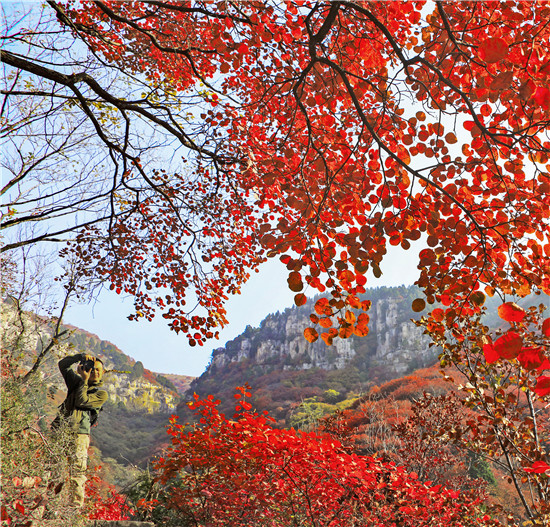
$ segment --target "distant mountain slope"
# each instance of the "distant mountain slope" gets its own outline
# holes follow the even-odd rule
[[[170,381],[180,395],[185,395],[188,391],[192,382],[196,378],[192,376],[181,375],[173,374],[161,373],[157,375],[159,375],[166,379]]]
[[[433,364],[437,361],[438,350],[429,346],[431,341],[411,319],[417,319],[422,315],[411,310],[412,301],[422,295],[418,287],[383,287],[367,290],[363,298],[371,300],[369,335],[361,338],[353,336],[348,339],[336,339],[332,346],[326,346],[320,339],[311,345],[303,336],[304,329],[312,324],[308,316],[314,311],[315,297],[301,307],[294,306],[283,311],[267,315],[257,328],[248,326],[242,334],[213,351],[211,361],[205,372],[191,383],[188,398],[194,391],[201,396],[211,394],[222,399],[222,411],[231,412],[230,403],[235,386],[249,383],[253,390],[253,401],[259,411],[268,410],[278,421],[279,426],[289,426],[295,422],[291,415],[303,400],[316,397],[322,401],[327,390],[337,391],[342,400],[364,393],[373,386]],[[502,301],[497,298],[487,298],[487,324],[494,327],[502,322],[497,315],[497,307]],[[544,303],[549,306],[549,296],[536,296],[517,301],[523,306]],[[188,417],[185,404],[177,410]]]
[[[435,362],[438,352],[429,346],[430,341],[410,319],[416,316],[411,309],[412,301],[421,294],[417,287],[388,287],[369,289],[364,296],[372,301],[370,316],[370,334],[362,338],[336,339],[333,346],[326,346],[321,339],[311,345],[303,336],[304,329],[311,325],[309,315],[313,312],[315,299],[311,299],[302,307],[293,307],[266,317],[257,328],[248,327],[240,336],[213,351],[211,362],[206,371],[191,384],[190,391],[203,395],[212,394],[225,400],[230,400],[234,387],[248,382],[253,387],[254,401],[259,410],[268,410],[278,419],[280,426],[289,426],[289,416],[296,404],[308,397],[321,397],[326,390],[335,390],[344,399],[363,392],[375,383],[390,379]],[[183,405],[178,411],[185,412]]]

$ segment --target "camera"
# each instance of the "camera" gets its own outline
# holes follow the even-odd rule
[[[87,360],[85,359],[80,362],[81,367],[82,366],[83,371],[90,371],[94,366],[94,360],[89,359]]]

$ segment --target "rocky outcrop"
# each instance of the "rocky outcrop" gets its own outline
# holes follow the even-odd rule
[[[411,366],[423,365],[434,359],[436,354],[429,346],[429,339],[411,320],[415,315],[411,309],[411,301],[419,294],[415,288],[384,288],[367,297],[373,298],[370,314],[370,335],[365,338],[336,339],[332,346],[326,346],[321,339],[313,343],[307,342],[303,335],[304,328],[310,326],[309,315],[314,308],[311,302],[300,308],[290,308],[281,313],[269,315],[261,324],[259,328],[248,327],[242,335],[213,351],[211,363],[207,370],[206,375],[212,374],[225,368],[230,364],[247,362],[267,372],[277,368],[285,370],[305,370],[313,368],[319,368],[327,370],[342,369],[359,357],[368,357],[370,364],[381,366],[395,374],[400,374],[410,369]]]
[[[398,374],[405,373],[415,361],[425,362],[435,356],[434,352],[428,347],[431,341],[429,337],[423,334],[423,329],[416,326],[411,319],[411,314],[400,298],[391,298],[381,299],[374,305],[375,314],[373,318],[372,329],[376,336],[376,342],[375,361],[379,364],[391,368]]]
[[[158,412],[169,413],[174,411],[179,401],[179,396],[167,389],[152,383],[144,378],[130,380],[124,376],[111,374],[107,374],[104,384],[104,388],[108,391],[110,401],[115,404],[120,403],[124,404],[127,408],[135,410],[144,410],[149,413]]]

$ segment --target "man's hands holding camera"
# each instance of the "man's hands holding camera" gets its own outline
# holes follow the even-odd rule
[[[91,355],[84,355],[77,367],[77,372],[82,378],[86,383],[89,379],[94,366],[95,358]]]

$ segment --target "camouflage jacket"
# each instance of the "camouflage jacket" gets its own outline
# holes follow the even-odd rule
[[[58,366],[63,377],[68,390],[67,396],[64,402],[59,406],[59,414],[52,425],[55,429],[64,419],[69,420],[72,429],[79,434],[90,434],[90,429],[96,420],[99,411],[108,398],[107,392],[99,388],[103,382],[89,384],[83,380],[81,376],[72,369],[73,365],[80,362],[84,357],[83,353],[66,357],[59,361]]]

